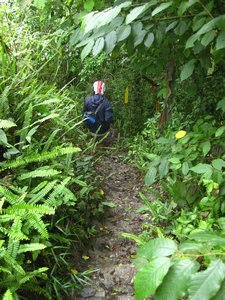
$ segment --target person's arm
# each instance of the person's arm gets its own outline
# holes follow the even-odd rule
[[[111,123],[113,118],[113,110],[111,105],[107,100],[105,107],[105,122],[107,123]]]

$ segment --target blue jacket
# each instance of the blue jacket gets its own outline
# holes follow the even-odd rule
[[[90,131],[94,133],[103,134],[110,130],[110,123],[112,122],[113,112],[112,107],[110,103],[103,95],[99,94],[95,94],[95,95],[87,97],[84,103],[83,113],[86,112],[91,112],[89,111],[95,112],[98,107],[103,103],[98,112],[97,113],[98,124],[89,124],[88,127]]]

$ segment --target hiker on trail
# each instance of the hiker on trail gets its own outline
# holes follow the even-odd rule
[[[112,107],[110,103],[104,96],[105,91],[106,87],[104,82],[100,81],[96,81],[93,85],[94,92],[92,96],[87,97],[84,103],[83,112],[83,116],[84,124],[89,130],[91,134],[98,139],[102,139],[106,135],[107,139],[112,138],[112,130],[110,130],[110,126],[112,122],[113,112]]]

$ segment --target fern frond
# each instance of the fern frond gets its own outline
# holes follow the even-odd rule
[[[0,227],[0,232],[4,233],[6,236],[8,233],[7,229],[1,226]]]
[[[11,239],[15,240],[15,245],[17,241],[23,240],[27,240],[29,239],[22,231],[22,219],[18,216],[17,216],[14,221],[10,229],[6,229],[8,230],[8,234],[10,238]],[[13,257],[13,253],[9,254]],[[15,248],[14,250],[16,250]],[[17,256],[17,253],[16,254]]]
[[[0,265],[0,272],[11,274],[11,271],[8,269],[4,267],[1,267]]]
[[[53,191],[45,202],[45,204],[46,204],[55,208],[62,204],[62,203],[66,203],[71,200],[72,201],[76,201],[77,199],[73,192],[72,191],[68,189],[65,185],[70,181],[71,177],[67,177],[67,178],[63,180],[63,182],[56,186]],[[57,199],[60,195],[60,201]]]
[[[16,260],[11,257],[5,250],[2,254],[2,257],[7,264],[13,269],[20,274],[23,275],[25,274],[25,272],[22,267],[18,264]]]
[[[65,164],[65,170],[67,170],[67,172],[70,168],[72,164],[72,156],[73,158],[72,154],[67,154]]]
[[[19,198],[18,196],[17,203],[18,204],[20,204],[25,203],[24,199],[26,198],[27,194],[28,193],[23,193]]]
[[[39,250],[42,250],[46,248],[47,246],[43,244],[39,243],[29,243],[31,244],[26,244],[20,245],[19,250],[18,248],[18,253],[22,253],[31,251],[31,252]]]
[[[33,194],[36,194],[37,193],[49,183],[48,181],[43,181],[35,187],[31,192],[30,190],[29,196]]]
[[[10,228],[7,228],[0,226],[0,232],[5,233],[3,234],[9,236],[9,238],[14,240],[15,242],[18,241],[25,240],[29,240],[29,238],[24,234],[23,233],[20,229],[20,231],[15,231]]]
[[[71,201],[75,202],[77,199],[77,198],[73,192],[69,189],[66,187],[64,187],[64,188],[61,194],[62,194],[62,195],[64,199],[63,203],[69,203],[67,202]]]
[[[29,199],[29,204],[34,204],[45,197],[54,187],[57,183],[57,180],[53,180],[55,181],[50,182],[39,192],[33,196],[32,197],[30,201]]]
[[[9,128],[17,126],[15,123],[10,120],[6,120],[0,119],[0,126],[1,130],[3,128]]]
[[[58,203],[57,199],[57,195],[58,196],[60,195],[62,191],[65,187],[63,184],[60,184],[56,186],[53,191],[45,202],[45,204],[51,207],[54,207],[55,208],[62,204],[63,203]]]
[[[49,237],[47,229],[46,230],[47,224],[44,223],[39,215],[31,214],[28,215],[28,219],[27,221],[31,227],[32,227],[38,231],[43,237],[47,238]]]
[[[10,227],[3,226],[5,227],[0,226],[0,232],[1,232],[8,236],[12,239],[16,241],[24,240],[28,240],[29,239],[26,235],[25,236],[21,230],[22,226],[22,221],[20,217],[17,215],[13,214],[11,215],[4,215],[0,217],[0,219],[1,223],[8,222],[11,220],[14,220],[14,222],[12,226]]]
[[[20,241],[18,240],[14,240],[16,239],[9,238],[7,250],[7,253],[14,259],[16,259],[18,252],[20,244]]]
[[[4,293],[3,298],[3,300],[13,300],[13,296],[11,290],[10,289],[6,289],[8,290]]]
[[[42,287],[36,285],[31,281],[32,282],[28,282],[23,288],[23,290],[29,291],[34,294],[34,293],[39,295],[40,297],[40,299],[52,300],[52,296],[49,293],[46,288],[42,288]]]
[[[9,220],[13,220],[18,216],[15,214],[3,214],[5,215],[0,215],[0,222],[3,223],[11,221]]]
[[[32,213],[39,214],[43,215],[46,214],[50,215],[55,213],[55,210],[45,205],[38,205],[22,203],[23,204],[14,205],[9,207],[5,209],[2,210],[6,212],[7,213],[14,213],[18,215],[23,216],[26,218],[26,214]]]
[[[51,177],[61,173],[61,172],[54,169],[47,169],[45,170],[37,170],[23,174],[20,176],[19,177],[20,180],[24,180],[29,178],[44,177]]]
[[[18,196],[13,193],[7,188],[3,186],[0,186],[0,196],[5,197],[7,202],[11,204],[12,205],[17,202]]]
[[[19,186],[10,185],[10,189],[11,191],[16,193],[19,194],[26,193],[28,189],[28,186],[19,187]]]
[[[32,272],[27,272],[25,276],[22,277],[19,281],[19,285],[21,285],[25,283],[31,279],[32,278],[40,274],[41,273],[43,273],[47,271],[48,269],[47,267],[44,267],[40,268]]]
[[[56,147],[53,151],[49,152],[45,152],[39,153],[20,159],[15,160],[8,162],[3,163],[1,166],[0,172],[5,171],[3,170],[15,168],[26,165],[30,163],[37,162],[41,162],[46,160],[55,159],[56,157],[71,153],[75,153],[81,151],[81,149],[77,147],[73,147],[61,148]]]

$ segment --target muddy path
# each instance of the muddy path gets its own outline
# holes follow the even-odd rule
[[[141,232],[142,216],[134,212],[144,204],[140,199],[139,193],[143,188],[143,176],[133,167],[124,161],[124,155],[110,155],[105,155],[100,161],[96,167],[98,172],[104,179],[102,184],[102,188],[105,194],[105,201],[114,203],[114,207],[107,209],[101,220],[95,223],[98,232],[96,236],[90,241],[88,249],[85,253],[89,258],[89,267],[98,270],[92,274],[93,284],[84,288],[80,295],[75,299],[86,299],[101,300],[105,299],[124,300],[130,300],[134,299],[133,282],[133,278],[135,274],[135,270],[132,264],[132,257],[135,253],[136,249],[136,245],[134,241],[130,239],[121,236],[122,233],[126,233],[137,234]]]

